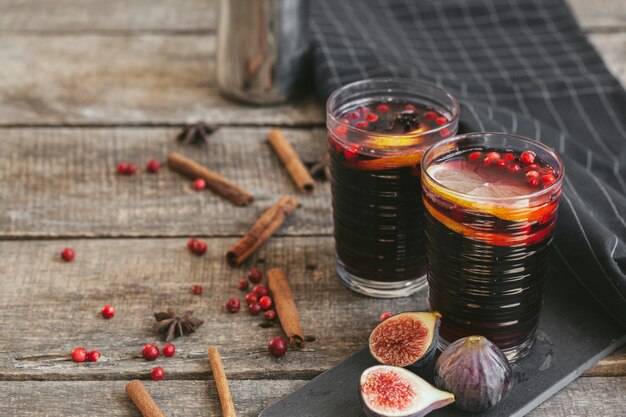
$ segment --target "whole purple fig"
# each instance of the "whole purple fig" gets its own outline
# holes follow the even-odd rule
[[[458,408],[472,412],[484,411],[494,406],[506,396],[511,386],[512,369],[507,359],[497,346],[482,336],[470,336],[458,340],[451,344],[443,351],[435,365],[435,383],[438,388],[451,392],[455,395],[455,404]]]

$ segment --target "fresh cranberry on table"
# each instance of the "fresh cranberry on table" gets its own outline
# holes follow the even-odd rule
[[[67,262],[72,262],[75,256],[75,251],[71,248],[67,247],[62,250],[61,255],[62,259],[63,259]]]
[[[170,357],[174,356],[176,350],[174,345],[170,343],[168,343],[163,347],[162,351],[165,356]]]
[[[150,344],[145,344],[142,350],[142,354],[143,358],[149,361],[153,361],[157,359],[159,356],[159,350],[157,346]]]
[[[87,358],[87,352],[85,348],[81,347],[77,347],[73,349],[71,353],[71,357],[74,362],[85,362]]]
[[[115,313],[115,310],[113,306],[109,305],[105,305],[102,309],[101,312],[102,316],[106,319],[109,319],[113,317]]]
[[[155,381],[161,381],[164,377],[165,373],[162,367],[157,366],[152,369],[150,373],[150,378]]]
[[[87,355],[87,358],[89,362],[97,362],[101,356],[101,355],[98,351],[92,350],[94,351],[89,351]]]
[[[286,352],[288,347],[287,342],[283,337],[277,336],[270,340],[268,347],[271,354],[276,357],[282,357]]]

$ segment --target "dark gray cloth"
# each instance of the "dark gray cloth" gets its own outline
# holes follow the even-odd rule
[[[576,278],[599,304],[626,327],[626,92],[610,73],[579,27],[563,0],[515,0],[501,1],[479,0],[367,0],[355,1],[315,0],[312,4],[313,49],[316,87],[324,99],[337,87],[356,80],[373,77],[405,77],[427,81],[444,87],[458,98],[462,104],[460,131],[506,131],[538,139],[557,150],[565,160],[566,176],[557,229],[553,273],[564,273]]]

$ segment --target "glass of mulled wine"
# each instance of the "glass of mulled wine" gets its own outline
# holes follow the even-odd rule
[[[501,348],[510,361],[514,361],[526,355],[533,344],[541,310],[543,289],[548,267],[548,257],[554,231],[564,172],[561,160],[553,150],[535,140],[503,133],[474,133],[455,137],[436,144],[426,152],[422,161],[422,194],[425,211],[425,230],[428,264],[429,301],[432,309],[442,313],[441,348],[463,336],[483,335]]]
[[[426,257],[423,228],[423,210],[420,179],[420,162],[425,150],[435,143],[455,134],[458,126],[459,106],[455,98],[445,91],[431,84],[403,79],[369,79],[347,85],[335,91],[327,101],[327,124],[332,182],[334,226],[338,275],[341,281],[352,290],[371,296],[388,298],[406,296],[426,285]]]

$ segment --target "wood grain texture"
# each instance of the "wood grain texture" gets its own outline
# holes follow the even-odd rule
[[[9,415],[17,417],[29,417],[33,416],[62,417],[79,414],[83,417],[103,416],[102,410],[106,410],[106,415],[113,417],[140,417],[139,413],[124,393],[124,381],[105,381],[73,382],[69,381],[31,382],[0,382],[0,391],[7,401],[0,401],[0,415]],[[626,383],[626,378],[583,378],[574,382],[529,414],[528,417],[553,417],[586,416],[623,417],[626,410],[623,400]],[[156,383],[149,381],[145,386],[168,417],[194,417],[221,416],[215,385],[213,381],[165,381]],[[255,417],[267,406],[305,384],[305,380],[269,380],[263,381],[242,380],[230,382],[238,417]]]
[[[233,238],[210,238],[206,255],[199,257],[188,252],[185,239],[164,239],[0,241],[0,252],[4,261],[0,266],[0,320],[2,331],[0,342],[0,380],[101,380],[146,378],[153,365],[166,366],[169,379],[206,379],[210,375],[205,349],[213,344],[219,348],[230,379],[251,379],[312,378],[363,347],[381,312],[426,309],[427,303],[424,291],[407,298],[391,300],[373,299],[358,295],[343,287],[335,277],[332,237],[286,237],[271,240],[255,254],[244,268],[230,268],[222,257]],[[300,351],[291,351],[284,357],[276,360],[267,353],[267,343],[281,329],[259,327],[265,320],[262,316],[251,316],[243,309],[234,315],[225,311],[224,302],[231,296],[244,297],[235,285],[250,265],[257,265],[264,269],[274,266],[285,267],[306,334],[317,338]],[[152,313],[170,308],[189,309],[206,322],[194,334],[174,340],[178,353],[172,358],[162,358],[156,362],[147,362],[140,358],[141,346],[158,340],[149,330],[153,322]],[[77,364],[70,361],[69,354],[75,345],[98,350],[103,356],[100,362]],[[621,355],[609,357],[598,369],[609,375],[624,371],[623,350]],[[75,262],[67,263],[60,259],[59,252],[63,246],[72,246],[76,252]],[[105,320],[98,314],[104,304],[114,305],[117,313],[113,319]],[[202,296],[192,296],[191,289],[196,282],[205,288]]]
[[[135,0],[131,1],[119,0],[5,0],[0,3],[0,31],[8,31],[42,33],[55,32],[84,32],[105,31],[109,32],[140,31],[208,31],[216,29],[217,0]],[[604,0],[593,2],[586,0],[567,0],[582,26],[587,30],[613,30],[626,28],[626,8],[622,0]]]
[[[171,128],[112,128],[106,129],[82,128],[0,129],[1,148],[0,157],[0,237],[137,236],[242,235],[281,194],[298,192],[295,185],[266,141],[267,127],[249,128],[221,128],[212,136],[207,147],[178,146],[174,139],[179,130]],[[168,152],[173,150],[180,152],[237,183],[256,197],[256,201],[248,207],[236,207],[208,190],[200,192],[193,190],[192,182],[163,166],[157,175],[144,172],[145,163],[152,158],[164,160]],[[332,226],[329,184],[321,181],[315,193],[301,196],[302,208],[279,230],[278,234],[332,234]],[[290,139],[305,162],[314,162],[326,151],[325,132],[320,129],[309,130],[287,129]],[[123,161],[135,161],[139,167],[136,176],[120,176],[115,173],[116,163]]]
[[[243,106],[221,97],[215,84],[214,35],[168,36],[164,35],[110,36],[77,34],[72,35],[25,36],[11,34],[0,37],[0,109],[0,125],[32,124],[41,125],[85,124],[181,124],[202,119],[210,123],[246,125],[271,125],[322,124],[324,120],[323,106],[313,98],[274,107]]]

